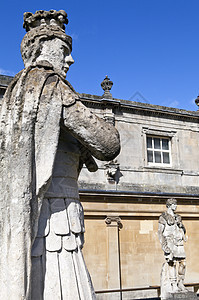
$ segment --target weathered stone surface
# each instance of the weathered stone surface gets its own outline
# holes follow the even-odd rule
[[[170,297],[164,299],[171,300],[179,299],[188,300],[196,300],[197,298],[197,294],[193,292],[189,292],[183,293],[184,292],[180,293],[174,293],[168,296]]]
[[[69,83],[64,80],[69,67],[74,61],[71,56],[71,38],[66,35],[63,29],[66,22],[66,13],[62,11],[57,12],[53,10],[49,12],[39,11],[34,15],[30,13],[25,14],[24,26],[28,31],[21,44],[21,49],[25,67],[13,80],[8,88],[2,103],[0,118],[1,166],[0,170],[1,174],[0,225],[1,244],[0,263],[0,282],[1,298],[6,300],[31,299],[95,299],[94,289],[81,252],[84,240],[84,216],[83,209],[79,200],[77,180],[80,171],[84,163],[90,171],[95,171],[97,167],[92,155],[102,160],[110,160],[115,158],[120,148],[118,132],[113,126],[100,119],[81,103],[77,94]]]
[[[85,147],[90,150],[93,155],[98,159],[103,160],[112,160],[112,152],[119,154],[120,148],[118,142],[119,137],[117,131],[111,124],[104,122],[96,116],[89,110],[79,101],[77,101],[75,106],[71,106],[64,110],[63,114],[64,124],[70,131],[73,135],[78,138]],[[112,135],[109,134],[112,132]]]
[[[184,285],[185,274],[186,262],[186,256],[184,248],[184,241],[187,241],[185,236],[186,230],[183,224],[180,216],[175,213],[177,206],[177,202],[175,198],[171,198],[166,201],[167,211],[162,214],[159,219],[159,223],[158,234],[166,262],[163,264],[161,274],[161,299],[167,299],[171,295],[175,293],[182,294],[187,292],[187,291]]]

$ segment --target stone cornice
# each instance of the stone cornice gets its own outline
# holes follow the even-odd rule
[[[11,76],[4,75],[0,75],[0,87],[6,89],[9,83],[12,81],[13,77]]]
[[[87,218],[96,218],[105,219],[111,225],[112,221],[114,221],[113,225],[117,223],[117,220],[128,218],[148,218],[157,220],[162,212],[165,211],[165,203],[168,198],[173,197],[177,199],[178,204],[178,208],[177,212],[185,218],[194,220],[199,218],[199,195],[190,194],[166,193],[136,193],[131,192],[127,193],[124,191],[114,191],[80,190],[80,200],[83,204],[85,216]]]
[[[199,113],[196,111],[189,111],[181,109],[167,107],[149,104],[119,99],[114,98],[112,99],[105,99],[99,96],[86,94],[79,94],[80,98],[84,104],[90,107],[99,107],[103,108],[108,106],[113,108],[117,115],[117,111],[128,111],[135,114],[147,115],[151,115],[169,118],[174,119],[184,119],[193,121],[198,122],[199,120]]]
[[[119,190],[98,190],[84,189],[80,189],[79,192],[80,196],[82,200],[84,199],[89,202],[89,201],[93,201],[94,199],[99,201],[104,200],[112,202],[126,202],[130,201],[132,203],[133,201],[140,202],[144,202],[151,203],[151,202],[160,204],[161,202],[165,204],[165,200],[171,197],[177,198],[178,202],[178,203],[189,204],[199,203],[199,194],[177,193],[166,193],[144,192],[123,191]]]

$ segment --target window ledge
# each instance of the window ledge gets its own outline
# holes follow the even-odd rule
[[[170,166],[165,167],[167,166],[154,166],[150,165],[152,166],[147,166],[143,167],[143,169],[148,170],[150,172],[156,172],[165,173],[163,172],[170,173],[177,173],[182,175],[183,174],[183,170],[181,169],[173,168],[172,166],[168,167]]]

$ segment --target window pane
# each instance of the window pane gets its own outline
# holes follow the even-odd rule
[[[151,151],[147,151],[147,161],[149,162],[153,162],[153,152]]]
[[[160,149],[160,138],[154,138],[154,148],[156,149]]]
[[[165,150],[169,150],[169,140],[167,139],[162,139],[162,149]]]
[[[147,137],[147,148],[152,148],[152,137]]]
[[[163,163],[165,163],[169,164],[170,162],[169,153],[165,152],[163,152]]]
[[[161,163],[161,152],[157,151],[154,152],[155,156],[155,163]]]

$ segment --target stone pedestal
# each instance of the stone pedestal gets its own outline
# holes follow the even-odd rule
[[[169,294],[167,298],[162,298],[162,300],[181,300],[179,299],[184,300],[197,300],[197,294],[193,292],[184,292],[179,293],[175,293]]]

